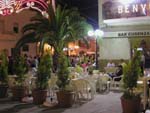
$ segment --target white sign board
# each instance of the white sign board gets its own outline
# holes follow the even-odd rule
[[[118,38],[116,37],[121,38],[127,38],[127,37],[131,38],[134,37],[132,38],[137,37],[145,37],[150,36],[150,30],[148,31],[149,30],[145,31],[126,31],[112,32],[105,32],[104,34],[104,38]]]

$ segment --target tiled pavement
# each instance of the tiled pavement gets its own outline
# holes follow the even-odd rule
[[[73,107],[65,109],[57,107],[49,107],[39,106],[32,104],[27,104],[16,102],[14,102],[9,99],[0,99],[0,113],[122,113],[121,107],[120,100],[121,93],[117,93],[111,92],[107,94],[97,94],[93,100],[86,102],[84,102],[84,104],[79,103],[74,105]]]

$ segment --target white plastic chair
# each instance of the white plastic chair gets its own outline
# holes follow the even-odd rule
[[[111,84],[111,89],[116,90],[120,90],[121,92],[122,88],[121,88],[123,83],[122,80],[123,75],[119,75],[121,76],[113,77]],[[119,79],[121,80],[116,80]]]
[[[93,70],[93,74],[99,74],[99,70]]]
[[[72,80],[72,82],[71,82],[73,87],[75,87],[73,89],[75,93],[75,101],[80,101],[80,99],[89,100],[94,98],[94,92],[95,92],[93,88],[93,87],[88,80],[84,79],[75,79],[77,80]]]
[[[23,85],[24,83],[24,87],[25,85],[28,89],[27,90],[28,92],[26,93],[31,94],[32,92],[32,90],[36,88],[36,81],[37,77],[34,77],[31,73],[27,73],[25,76],[25,79]]]
[[[90,77],[83,78],[88,82],[91,95],[91,99],[93,99],[95,94],[96,94],[96,82],[94,78],[93,80],[93,78],[89,76]]]
[[[112,81],[112,78],[107,74],[103,74],[105,75],[101,75],[97,80],[96,85],[96,90],[97,88],[100,92],[103,91],[109,91],[110,89],[110,85]]]
[[[48,95],[51,99],[51,102],[54,97],[55,99],[57,88],[58,90],[58,87],[56,83],[58,79],[57,76],[53,75],[52,75],[48,82]]]
[[[11,88],[15,86],[15,77],[17,77],[13,75],[9,75],[8,78],[8,84],[9,88]]]

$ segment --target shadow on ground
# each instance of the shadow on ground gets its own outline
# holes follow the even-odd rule
[[[15,113],[21,111],[19,110],[30,108],[34,106],[33,104],[20,104],[16,105],[12,107],[1,110],[0,109],[0,113]]]
[[[69,108],[62,108],[57,105],[49,107],[46,107],[42,105],[35,105],[32,103],[22,103],[15,101],[13,101],[9,98],[5,98],[7,99],[0,99],[0,104],[1,108],[0,109],[0,113],[61,113],[65,111],[67,109]],[[89,101],[81,100],[80,101],[80,102],[74,104],[71,108],[77,108],[88,102]]]

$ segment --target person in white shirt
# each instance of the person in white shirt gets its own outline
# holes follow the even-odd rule
[[[107,67],[115,67],[115,65],[111,60],[107,63]]]

